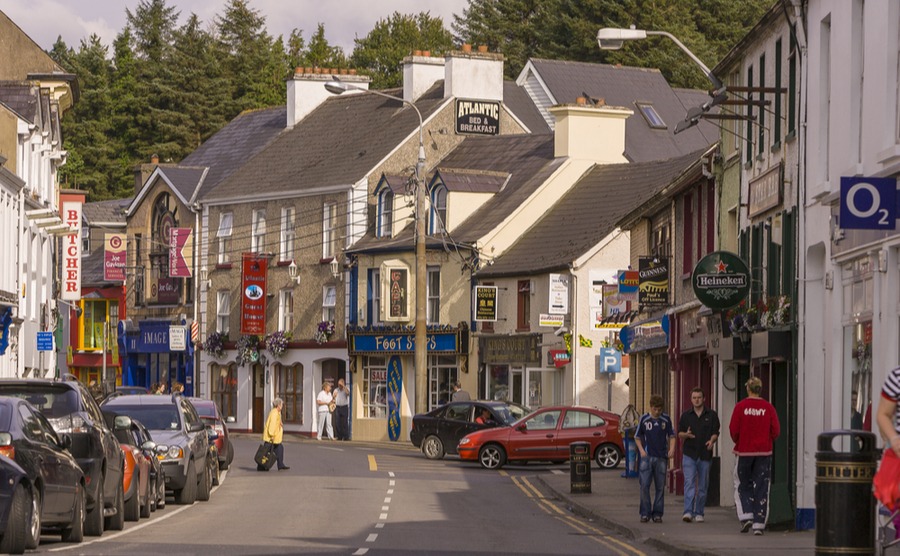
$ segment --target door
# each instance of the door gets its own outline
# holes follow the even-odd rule
[[[16,460],[31,460],[31,465],[38,469],[44,480],[44,499],[42,503],[42,514],[49,522],[58,518],[63,508],[62,500],[63,494],[61,489],[67,477],[63,476],[63,469],[53,447],[47,444],[47,437],[40,420],[30,408],[24,405],[18,405],[21,419],[21,426],[25,438],[18,444],[21,454],[17,454]]]
[[[512,368],[510,371],[510,385],[509,400],[522,405],[527,405],[524,400],[524,381],[523,377],[524,373],[522,368]]]
[[[265,393],[265,370],[261,364],[256,364],[252,366],[253,380],[252,417],[252,431],[255,433],[263,433],[265,415],[264,413],[265,409],[264,399]]]
[[[446,449],[450,448],[455,453],[460,439],[467,434],[476,430],[473,420],[473,404],[466,402],[449,404],[447,409],[444,413],[444,417],[440,421],[438,429],[438,435]]]
[[[774,441],[770,493],[769,523],[794,523],[794,505],[792,496],[793,480],[793,451],[794,441],[792,424],[795,418],[793,413],[790,365],[786,362],[773,362],[762,366],[762,375],[764,383],[769,385],[769,401],[775,406],[781,427],[780,436]]]
[[[538,412],[525,422],[524,430],[517,426],[510,435],[509,446],[509,457],[516,459],[545,460],[560,459],[556,452],[558,428],[561,410],[556,409]]]
[[[591,442],[591,456],[598,446],[607,442],[607,423],[603,418],[588,412],[570,409],[566,411],[557,438],[557,450],[560,457],[569,457],[569,445],[573,442]]]

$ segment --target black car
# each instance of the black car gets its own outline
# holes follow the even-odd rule
[[[76,380],[36,379],[0,379],[0,396],[12,396],[26,400],[44,415],[57,433],[69,435],[73,442],[69,449],[84,473],[86,484],[86,513],[84,521],[84,533],[89,536],[100,536],[105,529],[120,530],[124,529],[124,490],[123,486],[124,458],[118,442],[105,422],[99,407],[87,388]]]
[[[60,529],[65,542],[81,542],[83,537],[84,497],[85,481],[83,472],[77,462],[67,450],[71,445],[71,438],[67,435],[57,435],[46,418],[26,401],[17,398],[0,397],[0,453],[16,461],[26,473],[31,484],[35,486],[32,496],[31,523],[26,540],[26,547],[33,549],[39,546],[41,527]]]
[[[5,456],[0,455],[0,552],[11,554],[24,554],[29,529],[32,523],[32,502],[33,486],[30,482],[25,471],[14,461]]]
[[[446,453],[456,454],[460,439],[472,432],[496,426],[506,426],[526,415],[530,411],[525,407],[511,402],[501,401],[472,401],[450,402],[424,414],[418,414],[414,416],[410,433],[410,439],[414,446],[421,448],[425,456],[430,459],[441,459]]]
[[[178,393],[170,396],[152,395],[136,395],[109,397],[103,403],[103,409],[140,420],[156,440],[167,445],[170,450],[162,457],[167,489],[173,491],[177,504],[192,504],[195,500],[208,501],[212,485],[207,459],[209,452],[207,431],[205,426],[192,404]]]
[[[164,455],[168,452],[169,446],[162,444],[158,444],[152,440],[152,437],[146,427],[136,419],[104,409],[103,413],[107,420],[107,424],[111,423],[116,437],[120,443],[140,449],[150,462],[150,471],[149,475],[150,489],[149,511],[153,512],[165,506],[165,472],[159,457]],[[115,417],[121,417],[118,422]],[[148,517],[146,514],[141,517]]]

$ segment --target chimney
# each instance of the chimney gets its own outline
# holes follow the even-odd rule
[[[549,110],[556,120],[554,132],[554,156],[585,160],[601,164],[628,162],[624,155],[625,145],[625,122],[634,112],[628,108],[589,104],[580,98],[580,103],[553,106]]]
[[[331,74],[331,69],[311,68],[302,68],[298,67],[295,72],[287,81],[287,115],[286,128],[290,129],[327,99],[334,95],[326,90],[324,85],[336,76]],[[349,75],[340,75],[339,80],[358,87],[368,89],[371,79],[366,76],[355,75],[355,71],[351,71]]]
[[[464,45],[464,50],[451,52],[446,55],[445,70],[444,98],[450,97],[502,101],[503,97],[503,66],[504,58],[502,54],[487,52],[487,48],[479,48],[479,52],[471,52],[471,46]]]
[[[431,57],[429,52],[416,51],[411,55],[403,59],[403,99],[413,103],[417,99],[438,81],[444,78],[444,68],[445,62],[443,58]]]

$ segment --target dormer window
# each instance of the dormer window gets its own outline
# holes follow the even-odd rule
[[[667,126],[652,104],[652,103],[637,102],[636,104],[641,114],[650,127],[654,129],[667,129]]]
[[[431,195],[431,211],[430,234],[438,233],[446,230],[447,204],[447,189],[442,183],[433,188]]]
[[[377,225],[377,237],[383,237],[388,238],[392,237],[393,215],[394,193],[389,186],[384,188],[378,196]]]

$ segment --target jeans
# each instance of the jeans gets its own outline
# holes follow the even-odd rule
[[[694,459],[687,456],[683,456],[682,467],[684,478],[684,513],[694,516],[698,515],[703,516],[706,504],[709,480],[709,475],[711,464],[711,460]]]
[[[349,404],[347,405],[337,405],[333,415],[334,426],[337,439],[340,440],[349,440],[350,438],[348,416],[349,418]]]
[[[331,440],[334,440],[334,434],[332,426],[332,413],[326,410],[326,411],[318,411],[318,440],[323,440],[323,432],[326,431],[328,436]]]
[[[640,493],[640,516],[645,517],[662,517],[664,509],[664,493],[668,460],[664,457],[641,457],[639,467]],[[650,500],[650,488],[651,482],[655,483],[655,497],[652,506]]]
[[[767,518],[771,470],[771,456],[738,456],[736,464],[736,484],[735,499],[739,521],[753,520],[753,529],[764,529]]]

